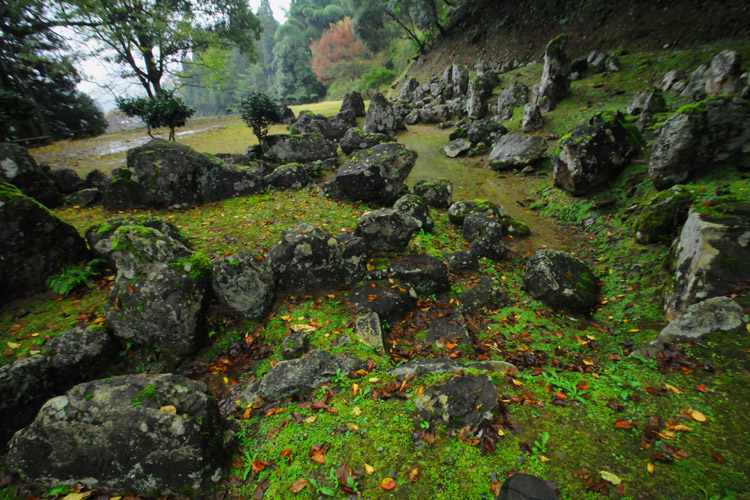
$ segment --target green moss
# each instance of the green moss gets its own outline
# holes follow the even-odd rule
[[[211,278],[213,271],[210,259],[206,255],[201,252],[195,252],[188,257],[180,258],[176,262],[168,264],[170,267],[188,272],[192,280],[207,280]]]
[[[155,385],[151,384],[146,386],[138,393],[136,397],[132,402],[132,407],[144,404],[149,401],[157,401]]]

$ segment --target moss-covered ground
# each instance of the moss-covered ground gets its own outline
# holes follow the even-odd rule
[[[438,296],[420,297],[419,310],[436,311],[452,307],[460,293],[483,276],[495,276],[509,296],[505,303],[466,316],[466,327],[475,339],[470,347],[425,349],[417,321],[391,326],[391,356],[383,356],[358,341],[354,333],[354,311],[345,288],[314,296],[279,296],[270,317],[259,323],[244,323],[213,317],[210,345],[201,355],[205,368],[190,373],[206,379],[222,401],[222,408],[238,425],[239,444],[229,479],[217,487],[221,498],[493,498],[504,480],[516,472],[527,472],[554,482],[562,499],[748,499],[750,435],[750,332],[712,334],[698,343],[683,343],[653,359],[628,354],[652,340],[666,323],[660,302],[670,282],[668,243],[642,245],[635,243],[632,226],[641,209],[656,193],[647,175],[648,147],[616,179],[596,194],[575,198],[552,186],[549,163],[531,175],[497,174],[486,168],[486,156],[460,161],[424,154],[409,180],[446,176],[461,184],[454,199],[494,198],[531,227],[532,238],[507,243],[516,252],[507,262],[482,261],[480,272],[452,274],[452,291]],[[311,192],[269,192],[262,195],[219,202],[180,211],[137,211],[167,218],[181,228],[194,248],[213,258],[241,251],[266,253],[286,226],[303,221],[337,232],[354,228],[358,215],[373,207],[331,200]],[[426,355],[506,360],[517,366],[517,373],[491,373],[504,407],[493,439],[465,435],[455,428],[420,421],[414,401],[424,388],[448,380],[453,374],[396,378],[387,371],[402,361]],[[633,92],[659,82],[666,69],[696,67],[724,47],[686,52],[622,55],[624,72],[592,76],[573,83],[573,95],[545,117],[546,126],[539,134],[562,136],[600,110],[624,108]],[[294,328],[307,330],[312,347],[348,353],[370,361],[369,369],[350,378],[347,373],[308,393],[247,408],[238,404],[240,388],[266,373],[280,358],[280,343]],[[576,254],[589,265],[601,282],[601,298],[591,315],[563,315],[530,298],[522,288],[522,271],[530,252],[547,244]],[[107,291],[106,275],[102,287],[57,301],[50,295],[4,307],[0,323],[3,344],[20,342],[23,346],[4,351],[3,363],[13,360],[77,321],[98,322]],[[750,200],[747,173],[738,165],[725,165],[690,180],[687,186],[698,193],[694,205],[698,210],[721,212],[731,200]],[[436,230],[413,238],[407,252],[437,255],[466,247],[460,231],[449,222],[446,210],[432,210]],[[64,208],[56,213],[83,232],[88,226],[122,214],[93,209]],[[222,152],[235,129],[231,118],[202,138],[204,151]],[[422,126],[399,138],[406,143],[439,146],[445,134]],[[540,64],[502,75],[502,86],[517,78],[530,85],[540,78]],[[385,268],[393,255],[377,255],[369,267]],[[667,104],[672,112],[687,102],[667,93]],[[14,498],[15,482],[0,492],[0,498]],[[519,116],[505,125],[517,132]],[[392,489],[382,487],[389,477],[396,482]],[[242,148],[251,142],[248,130]]]

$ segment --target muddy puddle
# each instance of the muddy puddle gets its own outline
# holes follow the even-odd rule
[[[511,172],[500,174],[491,170],[487,165],[487,156],[468,158],[448,158],[440,148],[449,141],[450,129],[440,130],[431,125],[412,125],[407,132],[399,134],[396,139],[419,154],[415,167],[406,182],[410,186],[420,180],[443,178],[449,179],[454,185],[453,200],[485,199],[503,206],[511,215],[527,224],[533,233],[530,237],[518,240],[513,244],[520,253],[533,252],[544,247],[563,250],[571,247],[573,235],[552,220],[526,208],[534,194],[526,190],[529,182]]]

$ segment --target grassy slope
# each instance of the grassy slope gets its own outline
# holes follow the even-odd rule
[[[441,424],[434,428],[434,443],[412,439],[422,431],[412,403],[423,387],[446,380],[448,376],[416,377],[392,398],[373,400],[372,393],[395,380],[386,372],[394,363],[360,344],[353,335],[353,312],[342,289],[321,297],[281,297],[270,318],[261,324],[224,323],[215,318],[207,370],[218,383],[220,397],[230,397],[251,377],[261,377],[279,357],[280,343],[294,324],[312,324],[311,345],[374,360],[375,368],[355,381],[344,376],[310,394],[310,399],[325,402],[327,408],[315,410],[295,399],[247,412],[240,407],[232,413],[240,425],[240,444],[228,492],[247,499],[266,487],[265,498],[346,497],[336,484],[335,471],[344,464],[357,476],[356,487],[362,498],[493,498],[492,488],[514,472],[528,472],[556,482],[565,499],[599,498],[603,495],[625,498],[724,499],[743,498],[747,489],[746,457],[750,454],[749,335],[725,334],[710,335],[703,343],[682,346],[687,355],[712,362],[717,371],[663,373],[654,361],[623,356],[629,341],[641,346],[653,338],[665,322],[658,302],[667,276],[660,271],[668,253],[665,245],[637,245],[632,238],[633,206],[642,206],[655,192],[644,176],[646,165],[636,162],[599,194],[577,199],[551,187],[549,175],[506,178],[534,201],[533,208],[577,235],[570,249],[589,263],[602,281],[602,304],[590,318],[557,314],[527,296],[521,287],[523,257],[500,263],[484,262],[480,273],[454,275],[452,291],[445,297],[421,297],[420,308],[446,302],[483,275],[498,277],[511,297],[505,306],[468,317],[469,329],[477,336],[473,349],[480,355],[517,362],[526,351],[540,360],[514,375],[492,374],[507,410],[504,434],[493,451],[484,453]],[[370,207],[332,201],[307,193],[274,193],[216,203],[183,211],[151,212],[168,218],[183,229],[196,249],[217,255],[249,249],[260,254],[267,250],[286,226],[302,219],[334,231],[354,228],[357,216]],[[622,108],[635,91],[658,81],[666,69],[695,66],[717,50],[677,53],[665,52],[625,56],[623,73],[591,77],[573,84],[573,96],[548,115],[544,134],[563,134],[599,109]],[[5,311],[0,322],[4,342],[21,340],[31,349],[39,337],[56,334],[44,326],[67,314],[76,301],[93,314],[83,321],[94,321],[106,294],[80,294],[76,300],[18,305],[30,313],[22,316],[18,309]],[[461,235],[448,221],[446,211],[433,210],[437,223],[435,233],[414,238],[408,251],[435,254],[464,247]],[[749,200],[746,175],[730,166],[690,182],[701,194],[700,205],[721,188]],[[80,230],[114,215],[99,209],[80,210],[68,208],[57,212]],[[233,370],[232,366],[246,365],[235,342],[244,340],[256,350],[265,345],[274,353],[250,363],[250,371]],[[419,342],[420,333],[406,326],[392,340],[401,357]],[[212,151],[237,131],[228,125],[202,138],[203,150]],[[538,64],[503,76],[503,85],[516,78],[531,84],[538,79],[542,69]],[[612,472],[622,479],[621,491],[601,479],[600,471]],[[323,464],[311,460],[311,446],[326,443]],[[385,477],[394,477],[397,486],[388,492],[379,485]],[[292,493],[289,487],[300,478],[309,482],[300,493]],[[591,205],[609,195],[616,202],[598,210]],[[664,424],[658,437],[647,426],[658,418]],[[691,429],[665,432],[667,420]],[[695,421],[688,409],[701,411],[707,421]],[[634,429],[615,428],[616,421],[633,422]],[[390,255],[373,260],[372,266],[386,265]],[[683,103],[667,96],[671,110]],[[581,221],[593,217],[594,223],[584,228]],[[518,116],[507,127],[518,130]]]

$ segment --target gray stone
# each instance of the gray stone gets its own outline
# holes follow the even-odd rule
[[[533,132],[542,128],[544,123],[543,120],[542,113],[538,105],[529,103],[524,106],[524,108],[521,125],[521,130],[526,133]]]
[[[32,424],[16,434],[10,448],[7,463],[26,482],[39,487],[48,488],[61,484],[81,483],[86,489],[119,492],[132,491],[139,495],[197,495],[209,490],[229,467],[233,448],[216,402],[203,383],[175,375],[131,375],[80,384],[63,395],[49,400],[41,409]]]
[[[286,360],[299,358],[309,351],[310,347],[310,341],[306,332],[302,331],[292,331],[282,340],[281,353],[282,358]]]
[[[359,311],[376,313],[384,324],[393,325],[399,322],[413,310],[417,302],[417,293],[413,288],[385,280],[366,281],[351,291],[349,299]]]
[[[325,160],[331,158],[335,158],[337,154],[338,145],[334,142],[317,135],[267,135],[263,141],[263,152],[265,157],[278,164],[301,163],[310,163],[319,160]]]
[[[479,271],[479,256],[467,250],[461,250],[453,253],[444,253],[443,257],[451,272],[474,271]]]
[[[746,101],[724,97],[715,97],[681,108],[663,124],[655,140],[649,162],[649,174],[655,187],[662,190],[687,180],[695,173],[704,172],[711,166],[737,160],[750,154],[750,106]]]
[[[367,366],[365,362],[351,356],[339,354],[335,355],[323,350],[316,349],[301,358],[282,361],[275,365],[258,381],[245,388],[240,395],[243,405],[252,404],[259,396],[266,401],[276,400],[311,389],[328,382],[336,376],[345,375],[352,371],[363,369]]]
[[[669,189],[656,194],[642,209],[633,226],[636,241],[643,244],[658,242],[669,242],[674,236],[675,230],[683,224],[687,216],[688,211],[695,198],[695,193],[680,186],[674,186]]]
[[[419,86],[417,79],[411,76],[406,82],[402,88],[399,97],[399,101],[412,102],[414,99],[414,95],[415,91]]]
[[[519,473],[508,479],[501,485],[499,496],[499,500],[558,500],[558,496],[550,486],[543,480],[535,476],[523,473]]]
[[[715,297],[693,304],[680,316],[671,322],[662,330],[657,338],[648,345],[636,351],[635,354],[654,354],[660,351],[665,344],[681,341],[699,341],[704,335],[719,331],[730,331],[739,333],[743,330],[747,320],[741,306],[726,296]]]
[[[369,149],[355,152],[349,160],[339,168],[332,182],[344,197],[355,200],[374,201],[385,204],[391,203],[397,199],[403,188],[404,182],[416,163],[417,153],[405,148],[403,144],[397,143],[385,143],[376,145]]]
[[[219,259],[213,262],[213,268],[212,289],[219,302],[234,312],[246,318],[254,320],[262,319],[269,312],[273,299],[275,287],[273,274],[265,262],[260,261],[248,252],[242,252],[237,254]]]
[[[464,320],[460,313],[451,310],[446,312],[431,320],[425,340],[426,343],[433,344],[439,349],[444,348],[446,343],[453,343],[459,346],[462,351],[466,349],[472,349],[473,339],[472,335],[465,329]]]
[[[402,118],[395,112],[392,105],[381,93],[377,92],[371,99],[367,114],[363,128],[364,132],[369,132],[389,134],[398,130],[406,130]]]
[[[463,139],[456,139],[449,142],[442,146],[442,148],[447,157],[451,158],[455,158],[465,153],[470,150],[472,145],[471,142]]]
[[[586,264],[571,255],[556,250],[539,250],[533,258],[528,261],[524,269],[523,278],[523,288],[534,298],[540,300],[553,309],[569,312],[576,312],[585,313],[591,311],[598,301],[599,285],[595,276]]]
[[[685,79],[687,75],[682,69],[668,71],[664,76],[661,85],[661,89],[664,91],[674,90],[675,84]]]
[[[279,289],[297,294],[302,293],[310,293],[356,282],[364,275],[367,258],[364,242],[359,238],[352,238],[339,240],[323,229],[303,223],[286,228],[282,233],[282,237],[267,254],[265,261],[273,272]]]
[[[115,362],[115,358],[119,351],[119,347],[112,336],[104,327],[95,325],[87,327],[76,327],[51,340],[45,347],[44,351],[54,372],[54,381],[56,389],[56,394],[61,394],[77,384],[103,377]]]
[[[426,254],[405,254],[393,260],[390,265],[390,276],[395,282],[409,284],[419,294],[424,295],[428,295],[450,290],[451,283],[447,265],[439,259],[431,257]]]
[[[418,232],[418,224],[414,218],[403,214],[393,209],[384,208],[367,212],[360,216],[354,234],[364,240],[369,252],[401,252],[405,250],[414,233]]]
[[[454,64],[452,70],[451,82],[453,86],[455,96],[462,96],[466,94],[468,89],[469,79],[469,72],[465,67]]]
[[[726,50],[718,54],[713,58],[705,75],[704,91],[707,97],[711,97],[721,95],[731,95],[738,94],[741,89],[741,83],[740,79],[742,72],[742,66],[741,55],[738,51]]]
[[[85,188],[68,196],[66,200],[66,204],[72,206],[82,208],[87,208],[95,205],[101,198],[101,192],[95,188]]]
[[[619,111],[596,113],[587,124],[578,127],[560,140],[553,156],[553,174],[555,185],[577,196],[585,194],[605,184],[622,170],[630,159],[640,152],[642,140],[639,133],[631,126],[627,124]]]
[[[404,195],[395,202],[393,209],[406,216],[412,217],[416,222],[418,227],[417,231],[423,231],[427,233],[433,232],[434,222],[430,214],[429,209],[426,204],[419,196],[413,195]]]
[[[424,200],[427,205],[437,208],[447,208],[451,205],[453,188],[452,182],[447,179],[432,179],[430,180],[421,180],[416,182],[413,189],[415,194]]]
[[[747,264],[750,260],[750,205],[738,203],[730,212],[719,217],[713,217],[691,210],[677,242],[674,260],[675,278],[673,288],[666,301],[665,308],[668,319],[678,317],[692,304],[712,297],[728,295],[731,290],[750,282],[750,268]]]
[[[607,54],[601,51],[597,50],[592,50],[589,54],[586,60],[588,70],[593,73],[601,73],[605,71],[605,63],[607,59]]]
[[[40,166],[36,162],[26,149],[17,144],[0,142],[0,183],[6,182],[14,185],[27,196],[32,198],[48,208],[53,208],[59,206],[62,200],[50,175]]]
[[[0,305],[15,298],[21,297],[26,294],[44,289],[47,276],[58,274],[64,266],[73,265],[91,258],[85,242],[79,235],[75,228],[64,222],[34,199],[24,195],[20,190],[10,184],[0,182]]]
[[[498,360],[470,360],[463,358],[437,358],[435,359],[413,360],[393,368],[389,372],[390,374],[396,376],[412,373],[420,374],[447,373],[468,369],[474,369],[491,372],[513,374],[518,372],[517,368],[510,363]]]
[[[486,119],[481,119],[473,122],[469,125],[466,137],[475,147],[480,143],[490,144],[494,143],[502,136],[508,132],[507,129],[498,122],[494,120]]]
[[[484,308],[492,308],[503,302],[509,301],[507,293],[502,290],[499,283],[496,279],[487,277],[481,277],[478,283],[474,286],[463,291],[458,300],[461,311],[467,313],[476,312]]]
[[[5,444],[13,435],[17,431],[32,422],[37,411],[42,405],[54,392],[54,385],[52,368],[43,355],[33,355],[4,365],[0,367],[0,397],[0,442],[0,448],[5,448]]]
[[[500,95],[497,102],[497,115],[500,120],[510,120],[513,116],[513,112],[516,107],[522,106],[528,103],[529,95],[530,92],[528,87],[524,84],[515,80],[511,85],[504,90]]]
[[[385,338],[381,327],[379,315],[375,312],[366,312],[368,313],[358,315],[355,321],[355,332],[358,337],[363,343],[376,349],[376,351],[382,354],[389,353],[385,346]]]
[[[311,183],[312,177],[316,172],[310,166],[297,163],[290,163],[290,164],[279,166],[272,173],[265,177],[267,183],[277,189],[284,190],[292,189],[297,190],[301,189]]]
[[[415,401],[416,408],[423,420],[452,424],[459,428],[469,427],[469,433],[476,433],[481,427],[494,421],[500,408],[498,394],[490,378],[484,374],[474,376],[456,376],[443,385],[428,387]]]
[[[469,200],[467,201],[457,201],[450,205],[448,212],[450,222],[458,226],[462,226],[466,217],[470,214],[475,213],[480,213],[488,216],[491,215],[499,219],[511,216],[502,206],[486,200]]]
[[[414,125],[419,123],[421,119],[421,114],[419,108],[412,108],[407,114],[404,119],[405,123],[408,125]]]
[[[53,181],[58,192],[66,195],[74,193],[85,187],[85,180],[79,177],[79,175],[73,169],[67,168],[54,168],[49,171],[49,176]]]
[[[515,134],[511,133],[503,136],[493,147],[489,157],[489,161],[492,168],[498,171],[508,170],[515,168],[521,168],[534,163],[543,158],[547,148],[547,144],[542,137],[538,136]]]
[[[556,108],[559,103],[570,94],[570,82],[571,60],[568,52],[569,40],[568,35],[562,34],[549,42],[545,51],[543,74],[540,83],[533,88],[531,102],[538,104],[543,112],[547,112]]]
[[[705,98],[705,91],[706,75],[709,69],[710,65],[709,63],[703,63],[694,71],[685,87],[680,94],[681,97],[690,97],[695,100],[699,100]]]
[[[382,143],[394,142],[396,140],[389,135],[376,133],[367,133],[358,128],[354,127],[349,129],[341,140],[339,145],[345,154],[351,154],[356,151],[361,150],[365,150]]]
[[[346,93],[342,100],[342,104],[340,110],[343,111],[350,109],[354,110],[356,117],[365,117],[365,106],[364,101],[361,95],[358,91],[354,90]]]
[[[666,111],[666,104],[662,95],[658,89],[653,89],[651,90],[646,90],[638,91],[629,102],[626,109],[628,114],[636,116],[642,114],[643,110],[648,110],[652,113]]]

